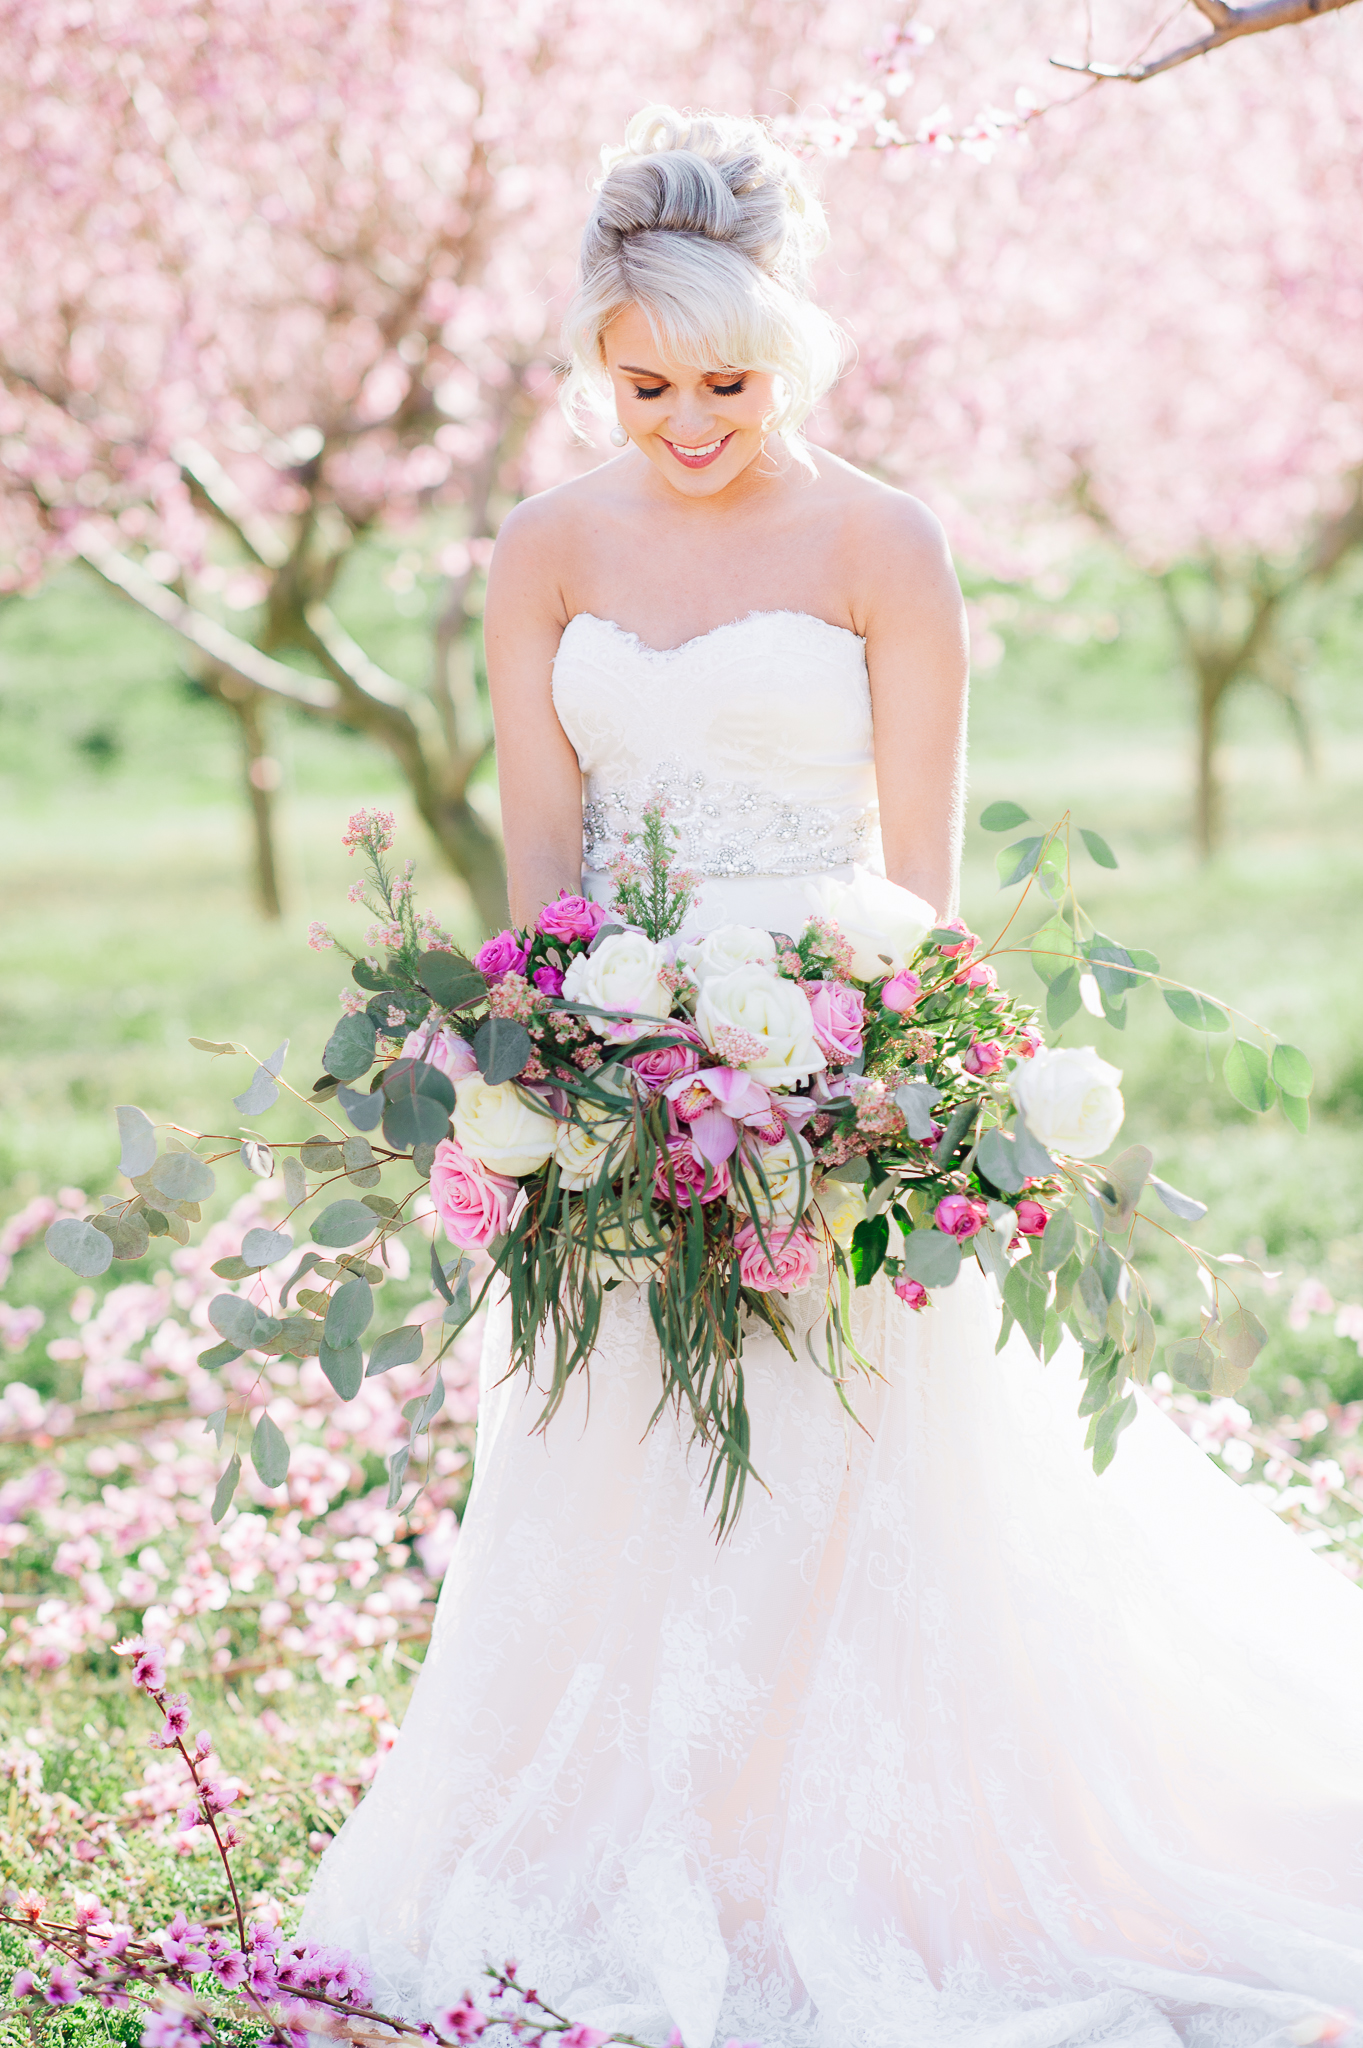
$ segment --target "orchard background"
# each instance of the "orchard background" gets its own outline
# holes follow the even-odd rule
[[[336,1014],[337,960],[306,950],[308,922],[343,918],[345,818],[365,802],[395,810],[428,906],[471,942],[498,916],[503,882],[478,615],[491,540],[511,504],[609,452],[572,439],[555,406],[556,334],[598,149],[649,99],[763,113],[811,156],[834,226],[817,281],[857,351],[810,437],[928,500],[947,523],[969,600],[973,651],[971,818],[997,796],[1100,828],[1122,861],[1079,884],[1100,923],[1309,1051],[1318,1076],[1308,1137],[1206,1085],[1200,1048],[1147,996],[1124,1033],[1081,1020],[1125,1077],[1129,1134],[1154,1146],[1159,1172],[1211,1204],[1195,1240],[1267,1267],[1252,1296],[1273,1337],[1241,1402],[1173,1402],[1183,1427],[1343,1572],[1363,1578],[1363,1053],[1356,966],[1363,784],[1363,5],[1245,37],[1162,71],[1158,60],[1224,28],[1210,0],[1169,23],[1144,0],[931,1],[886,25],[883,0],[407,4],[6,0],[0,72],[0,843],[7,873],[0,1062],[0,1878],[211,1913],[218,1877],[177,1824],[166,1765],[147,1758],[110,1645],[140,1629],[165,1642],[243,1785],[248,1887],[286,1923],[319,1851],[380,1763],[414,1674],[468,1484],[477,1341],[423,1438],[424,1490],[390,1511],[382,1480],[420,1364],[377,1381],[359,1427],[340,1428],[316,1368],[276,1364],[263,1393],[310,1449],[214,1529],[207,1269],[271,1211],[272,1185],[230,1170],[205,1244],[121,1265],[79,1292],[41,1249],[45,1225],[115,1186],[115,1102],[201,1127],[240,1085],[187,1045],[191,1034],[269,1051],[297,1018],[290,1072],[305,1085]],[[1007,916],[988,838],[970,829],[962,910],[988,936]],[[407,1320],[440,1320],[422,1262],[385,1283]],[[1161,1268],[1170,1318],[1193,1307],[1173,1262]],[[279,1136],[309,1127],[282,1104]]]

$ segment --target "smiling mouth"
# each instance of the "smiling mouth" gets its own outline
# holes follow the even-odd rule
[[[688,448],[666,440],[666,444],[676,459],[686,467],[699,469],[709,465],[718,455],[732,437],[732,431],[712,442]]]

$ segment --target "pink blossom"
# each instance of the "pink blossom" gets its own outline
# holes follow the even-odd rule
[[[855,1059],[862,1049],[864,1040],[864,997],[861,991],[846,983],[832,979],[805,984],[805,990],[812,1013],[816,1042],[831,1064],[843,1065]]]
[[[190,1702],[186,1694],[168,1696],[163,1702],[166,1732],[173,1740],[180,1740],[187,1734],[190,1711]]]
[[[978,1078],[986,1077],[1000,1071],[1004,1065],[1005,1055],[1003,1048],[995,1041],[975,1039],[962,1056],[961,1063],[964,1071]]]
[[[1306,1330],[1311,1314],[1331,1314],[1335,1306],[1332,1296],[1322,1283],[1313,1276],[1302,1281],[1295,1291],[1288,1309],[1287,1320],[1289,1328],[1295,1331]]]
[[[666,1151],[660,1155],[654,1174],[654,1193],[659,1200],[670,1201],[669,1170],[676,1187],[676,1203],[683,1208],[691,1207],[693,1192],[702,1203],[720,1199],[730,1188],[730,1171],[724,1160],[716,1161],[702,1154],[689,1134],[669,1138]]]
[[[164,1651],[158,1643],[143,1644],[138,1646],[131,1674],[133,1684],[150,1694],[157,1694],[164,1690],[166,1676]]]
[[[901,1276],[894,1281],[893,1290],[896,1296],[910,1307],[916,1310],[927,1306],[929,1298],[926,1288],[917,1280],[907,1276]]]
[[[881,992],[881,1001],[884,1007],[899,1014],[909,1013],[915,1007],[920,997],[922,984],[919,976],[907,970],[902,970],[885,982]]]
[[[393,814],[377,810],[370,811],[362,809],[351,815],[341,843],[351,855],[360,848],[379,854],[390,849],[395,838],[395,820]]]
[[[475,2041],[483,2034],[490,2022],[487,2016],[478,2009],[466,1995],[457,2004],[440,2015],[437,2022],[438,2029],[444,2035],[461,2044]]]
[[[159,1946],[167,1962],[190,1974],[196,1974],[209,1969],[209,1958],[201,1947],[207,1931],[202,1926],[190,1924],[182,1910],[178,1912],[159,1938]]]
[[[600,2048],[612,2038],[608,2033],[590,2027],[584,2024],[576,2024],[558,2036],[559,2048]]]
[[[322,922],[315,920],[310,923],[308,931],[308,944],[311,949],[319,951],[334,949],[335,942]]]
[[[247,1960],[242,1952],[233,1949],[213,1954],[210,1958],[210,1967],[217,1981],[228,1991],[236,1991],[246,1980],[248,1971]]]
[[[938,1229],[945,1234],[960,1239],[967,1239],[978,1233],[988,1220],[985,1205],[961,1195],[948,1195],[938,1203],[935,1213],[935,1222]]]
[[[465,1248],[483,1247],[507,1228],[519,1184],[512,1177],[491,1173],[449,1138],[437,1145],[430,1173],[430,1193],[450,1243]]]
[[[80,1983],[74,1969],[69,1965],[62,1965],[55,1969],[42,1991],[43,2000],[50,2006],[57,2007],[72,2005],[78,2002],[82,1994]]]
[[[516,931],[506,929],[485,942],[474,957],[474,965],[490,982],[510,973],[523,974],[527,961],[528,953]]]
[[[537,931],[544,936],[567,942],[578,940],[589,941],[607,920],[609,914],[605,907],[581,896],[570,896],[565,890],[556,901],[545,905],[537,919]]]
[[[650,1091],[656,1090],[677,1079],[694,1074],[699,1065],[703,1041],[693,1025],[683,1019],[669,1019],[663,1028],[669,1037],[680,1042],[673,1045],[627,1056],[624,1063],[631,1068]]]
[[[37,1989],[37,1980],[33,1972],[27,1969],[19,1969],[11,1980],[10,1991],[14,1997],[21,1998],[33,1995]]]
[[[452,1083],[456,1083],[478,1068],[471,1044],[457,1031],[447,1025],[433,1026],[427,1023],[408,1033],[401,1047],[401,1057],[425,1062],[438,1068]]]
[[[765,1231],[772,1258],[764,1248],[755,1225],[748,1220],[735,1231],[734,1246],[739,1262],[742,1284],[759,1292],[795,1292],[809,1286],[818,1271],[819,1253],[815,1239],[807,1229],[795,1225],[782,1238],[775,1223]]]
[[[532,982],[542,993],[551,997],[559,997],[562,993],[564,974],[562,970],[548,963],[542,963],[533,970],[531,977]]]
[[[1341,1304],[1335,1319],[1334,1334],[1354,1342],[1363,1356],[1363,1304]]]
[[[1031,1198],[1025,1198],[1015,1203],[1015,1211],[1019,1233],[1025,1236],[1038,1236],[1044,1233],[1049,1221],[1049,1213],[1042,1204]]]

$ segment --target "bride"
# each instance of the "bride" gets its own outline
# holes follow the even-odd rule
[[[733,1537],[715,1544],[698,1459],[666,1423],[648,1433],[659,1377],[647,1307],[631,1285],[610,1294],[599,1349],[545,1435],[523,1381],[504,1378],[506,1325],[490,1314],[473,1494],[413,1704],[383,1775],[321,1864],[303,1931],[369,1956],[379,2005],[431,2017],[507,1956],[557,2007],[594,2026],[704,2048],[737,2034],[766,2048],[1070,2048],[1090,2041],[1256,2048],[1345,2037],[1363,1996],[1363,1602],[1146,1403],[1110,1472],[1096,1480],[1083,1453],[1074,1356],[1041,1368],[1016,1336],[996,1358],[997,1296],[975,1268],[919,1316],[878,1281],[857,1297],[859,1345],[877,1363],[849,1431],[827,1379],[755,1332],[743,1351],[757,1472]],[[649,796],[664,791],[702,890],[691,933],[725,922],[798,929],[812,879],[866,863],[952,914],[960,833],[965,667],[961,602],[940,528],[925,508],[800,440],[801,421],[838,372],[839,333],[804,293],[823,222],[798,166],[752,121],[647,110],[598,187],[569,326],[575,395],[613,403],[618,458],[516,509],[498,540],[485,620],[513,909],[525,922],[561,890],[610,899],[609,863]]]

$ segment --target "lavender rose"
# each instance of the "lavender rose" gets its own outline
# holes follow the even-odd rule
[[[476,1070],[476,1061],[471,1045],[460,1034],[446,1026],[433,1029],[427,1024],[409,1033],[403,1043],[401,1057],[408,1059],[423,1061],[438,1068],[453,1084]]]
[[[863,994],[860,990],[839,981],[826,980],[806,984],[817,1044],[832,1065],[845,1065],[862,1051],[865,1019]]]
[[[575,940],[590,941],[609,916],[604,907],[588,899],[562,892],[557,900],[544,906],[537,919],[537,931],[544,936],[566,942]]]
[[[669,1019],[663,1027],[668,1035],[683,1042],[674,1045],[628,1056],[624,1063],[634,1071],[646,1088],[653,1092],[697,1070],[704,1042],[691,1023],[678,1019]]]
[[[528,955],[516,931],[507,929],[485,942],[476,955],[473,963],[488,981],[495,981],[510,973],[523,973]]]

